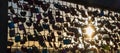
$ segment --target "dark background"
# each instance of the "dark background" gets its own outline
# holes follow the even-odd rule
[[[6,53],[7,43],[7,10],[8,4],[7,6],[8,1],[6,0],[0,0],[0,53]]]

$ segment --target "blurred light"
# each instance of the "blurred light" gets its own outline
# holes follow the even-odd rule
[[[96,31],[94,26],[93,25],[89,25],[84,29],[85,33],[84,31],[85,36],[85,40],[87,37],[87,39],[92,40],[94,38],[95,32]]]
[[[85,30],[87,31],[85,33],[89,36],[91,36],[92,35],[94,31],[92,27],[90,26],[88,26]]]

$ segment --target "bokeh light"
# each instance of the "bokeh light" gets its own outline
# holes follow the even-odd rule
[[[88,26],[84,28],[84,33],[85,37],[83,38],[88,39],[90,40],[93,39],[94,35],[95,37],[95,31],[96,33],[95,27],[91,24],[88,25]]]

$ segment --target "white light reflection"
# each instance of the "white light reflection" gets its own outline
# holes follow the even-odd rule
[[[81,42],[78,46],[78,48],[84,48],[84,44],[82,43]]]
[[[78,32],[82,35],[82,31],[81,28],[78,28]]]
[[[87,34],[90,38],[91,36],[93,33],[94,32],[95,32],[91,26],[87,26],[89,27],[85,28],[85,32],[86,30],[85,34]]]

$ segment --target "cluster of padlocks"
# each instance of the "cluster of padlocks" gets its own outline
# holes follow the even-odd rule
[[[93,49],[95,49],[94,53],[101,52],[106,52],[106,50],[111,52],[119,50],[120,44],[120,13],[112,11],[105,9],[103,9],[92,7],[82,5],[58,0],[9,0],[8,3],[8,44],[8,52],[15,53],[13,52],[28,53],[69,53],[80,53],[89,52]],[[85,30],[85,28],[88,26],[92,26],[94,30],[94,34],[93,35],[92,33],[91,38],[86,37],[91,35],[85,33],[85,32],[90,29]],[[89,33],[89,31],[87,32]]]

